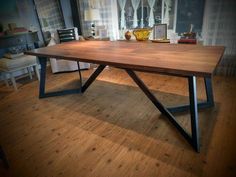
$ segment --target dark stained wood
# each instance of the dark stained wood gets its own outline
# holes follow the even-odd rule
[[[77,42],[72,42],[34,50],[25,52],[25,54],[57,58],[61,58],[71,60],[75,60],[99,64],[104,64],[124,68],[129,68],[137,70],[170,74],[181,75],[210,76],[214,71],[224,52],[224,47],[220,46],[211,46],[189,45],[160,44],[145,42],[105,41],[81,41]]]

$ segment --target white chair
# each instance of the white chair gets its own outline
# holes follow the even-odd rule
[[[15,90],[17,90],[17,87],[15,78],[14,73],[18,71],[27,69],[30,79],[32,79],[32,67],[39,81],[40,77],[39,74],[39,70],[37,62],[36,57],[27,55],[23,55],[12,59],[4,58],[0,59],[0,71],[2,74],[5,82],[8,87],[9,85],[8,79],[10,78],[10,79]]]
[[[80,36],[78,34],[78,30],[75,26],[75,28],[70,28],[66,29],[58,30],[52,33],[50,42],[49,42],[48,46],[50,46],[63,42],[74,40],[80,40]],[[77,71],[78,69],[78,63],[74,61],[70,61],[61,59],[58,59],[50,58],[50,62],[51,68],[53,73],[63,72],[70,71]],[[68,39],[68,35],[64,36],[67,38],[64,40],[63,40],[59,37],[58,32],[59,31],[67,31],[71,29],[73,29],[74,33],[74,36],[70,36]],[[80,69],[86,69],[90,68],[90,64],[89,63],[79,62]]]

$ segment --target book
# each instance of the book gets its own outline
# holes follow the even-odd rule
[[[178,43],[191,44],[196,44],[197,42],[197,40],[195,39],[180,39],[179,38]]]

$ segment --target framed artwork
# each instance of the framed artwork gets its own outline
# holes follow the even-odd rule
[[[160,40],[167,39],[167,24],[155,24],[153,28],[153,39],[158,39]]]
[[[96,25],[95,28],[95,36],[100,36],[100,30],[106,29],[105,25]]]
[[[107,29],[100,29],[99,31],[99,35],[100,39],[107,38],[108,37],[108,33]]]

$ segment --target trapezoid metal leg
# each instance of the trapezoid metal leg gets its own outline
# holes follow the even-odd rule
[[[190,108],[191,122],[192,140],[192,144],[195,150],[198,152],[200,151],[199,139],[199,135],[198,118],[198,109],[197,98],[196,81],[196,77],[194,76],[192,76],[188,78],[189,90],[189,94]]]
[[[207,102],[209,106],[209,107],[213,107],[214,105],[214,98],[213,94],[212,81],[211,77],[205,77],[204,79],[206,91]]]
[[[175,119],[175,118],[168,109],[164,107],[161,103],[151,92],[138,76],[137,76],[135,72],[129,69],[125,69],[126,71],[129,75],[140,88],[152,102],[160,111],[160,112],[166,116],[169,120],[179,131],[186,140],[192,145],[194,149],[198,152],[200,151],[199,138],[198,118],[197,96],[196,85],[196,77],[194,76],[188,77],[189,89],[190,110],[191,120],[191,136]]]
[[[82,77],[80,65],[79,61],[77,62],[79,74],[80,80],[80,88],[82,88],[82,83],[83,85],[82,81]]]
[[[214,105],[214,100],[212,86],[212,82],[210,77],[204,77],[205,88],[206,94],[206,101],[200,102],[198,103],[198,107],[199,109],[213,107]],[[190,105],[188,104],[184,105],[177,106],[171,107],[169,107],[168,110],[173,113],[178,112],[182,112],[190,110]]]
[[[1,146],[0,147],[0,158],[2,161],[5,168],[8,169],[9,168],[9,164],[5,154]]]
[[[82,87],[82,93],[86,91],[87,89],[98,76],[103,70],[106,66],[107,65],[99,65],[95,71],[93,73],[88,79]]]
[[[40,77],[40,81],[39,85],[40,83],[39,90],[39,98],[44,98],[45,96],[45,88],[46,72],[46,68],[47,58],[45,57],[38,57],[40,65],[41,65]]]
[[[60,96],[70,94],[81,93],[81,87],[75,89],[71,89],[59,91],[49,92],[46,93],[45,91],[46,81],[46,70],[47,58],[45,57],[39,57],[39,62],[41,66],[40,79],[39,94],[39,98],[43,98],[56,96]],[[80,76],[81,78],[81,73]],[[80,81],[81,83],[81,80]]]

